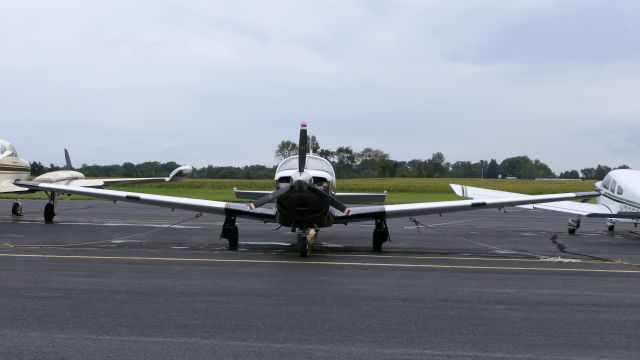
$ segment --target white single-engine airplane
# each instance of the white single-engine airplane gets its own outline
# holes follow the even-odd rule
[[[556,211],[578,215],[578,218],[568,219],[568,233],[573,235],[580,226],[582,216],[593,218],[606,218],[608,231],[614,231],[616,221],[631,222],[637,227],[640,222],[640,171],[629,169],[618,169],[608,173],[604,180],[595,184],[596,191],[601,195],[597,197],[597,204],[583,203],[572,201],[550,202],[551,203],[523,205],[519,207],[531,209],[540,209]],[[511,198],[515,196],[529,196],[523,194],[500,191],[454,184],[450,184],[456,194],[478,200],[495,200],[503,198]]]
[[[303,122],[300,129],[299,153],[282,161],[277,168],[275,176],[275,192],[259,192],[237,191],[237,196],[255,199],[251,204],[234,203],[98,189],[84,188],[71,185],[40,183],[21,180],[13,182],[16,186],[55,193],[65,193],[85,195],[117,201],[124,201],[221,215],[225,216],[221,237],[226,238],[230,248],[237,248],[239,239],[236,218],[245,218],[275,223],[298,232],[298,247],[300,255],[305,257],[309,254],[320,228],[329,227],[335,224],[345,224],[364,221],[374,221],[375,225],[372,242],[374,251],[380,251],[383,243],[389,239],[389,231],[385,219],[432,214],[437,214],[485,208],[500,208],[526,204],[590,198],[600,195],[596,192],[553,194],[527,197],[519,195],[514,197],[483,201],[464,200],[394,205],[371,205],[348,208],[343,202],[374,202],[383,199],[384,194],[345,194],[335,193],[336,179],[333,167],[326,159],[313,155],[307,155],[307,125]],[[263,207],[272,202],[276,202],[273,207]]]
[[[68,152],[65,148],[66,170],[53,171],[43,174],[33,179],[33,183],[61,184],[70,186],[100,188],[111,185],[122,184],[176,181],[191,174],[194,169],[190,166],[181,166],[176,169],[166,178],[132,178],[110,179],[86,179],[82,173],[73,170]],[[15,147],[7,141],[0,139],[0,193],[16,193],[16,200],[12,206],[12,214],[16,216],[22,215],[22,206],[19,196],[24,193],[32,192],[35,190],[13,185],[16,180],[24,181],[29,178],[31,169],[29,162],[19,157]],[[52,223],[55,216],[55,210],[59,192],[51,192],[44,190],[48,194],[49,200],[44,209],[44,215],[45,223]]]

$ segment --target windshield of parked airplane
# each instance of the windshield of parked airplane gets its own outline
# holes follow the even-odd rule
[[[608,175],[607,175],[604,180],[602,184],[603,187],[608,190],[610,185],[611,179],[612,178]]]
[[[319,157],[311,155],[307,155],[306,160],[306,164],[305,168],[309,170],[318,170],[326,172],[330,174],[335,179],[335,174],[334,170],[332,166],[326,159]],[[298,156],[294,156],[284,160],[282,163],[280,163],[276,171],[279,172],[285,170],[298,170]]]
[[[16,157],[18,156],[16,151],[14,147],[9,143],[5,141],[1,140],[0,141],[0,155],[5,154],[7,154],[4,156],[11,156]]]

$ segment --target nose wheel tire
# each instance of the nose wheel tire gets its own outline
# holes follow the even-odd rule
[[[306,235],[299,235],[298,238],[298,247],[299,253],[301,257],[307,257],[310,253],[310,246]]]

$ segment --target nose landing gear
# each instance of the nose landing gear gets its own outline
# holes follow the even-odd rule
[[[298,242],[297,244],[300,256],[302,257],[306,257],[311,254],[311,249],[317,237],[318,232],[315,228],[311,228],[307,230],[301,228],[298,233]]]

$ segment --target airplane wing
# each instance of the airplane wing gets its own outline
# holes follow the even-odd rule
[[[337,193],[333,196],[342,203],[349,204],[381,203],[385,202],[386,192],[381,194],[373,193]],[[234,191],[236,198],[240,199],[257,200],[273,192],[270,191],[260,191],[238,190],[234,188]]]
[[[560,201],[554,202],[536,204],[522,205],[518,207],[530,209],[541,209],[561,212],[591,217],[614,218],[626,218],[637,219],[640,215],[637,213],[614,213],[614,210],[603,204],[594,204],[571,201]],[[472,198],[475,200],[494,199],[498,199],[517,196],[528,197],[532,197],[530,195],[480,188],[467,186],[463,185],[451,184],[451,186],[457,195]]]
[[[364,221],[379,218],[393,218],[445,213],[490,208],[501,208],[509,206],[516,206],[529,204],[548,203],[569,200],[574,200],[587,199],[599,196],[599,192],[582,192],[580,193],[568,193],[526,196],[518,194],[508,197],[475,200],[459,200],[435,202],[406,204],[355,207],[350,208],[348,214],[334,214],[336,223],[346,223],[358,221]]]
[[[100,189],[86,187],[72,186],[59,184],[39,183],[28,181],[14,181],[15,185],[35,191],[48,191],[58,193],[83,195],[116,201],[124,201],[162,207],[222,215],[233,215],[239,217],[253,219],[268,222],[275,222],[276,218],[275,208],[260,208],[250,211],[246,204],[231,203],[216,201],[157,195]]]
[[[93,179],[86,179],[82,174],[75,171],[63,170],[46,173],[35,178],[33,181],[37,183],[49,183],[62,184],[70,186],[101,188],[107,186],[117,185],[146,183],[165,182],[170,182],[179,180],[190,175],[193,171],[193,167],[186,165],[179,167],[172,171],[169,177],[141,178],[115,178]]]
[[[15,185],[10,181],[8,180],[4,180],[6,181],[0,181],[0,193],[22,193],[29,192],[32,190],[21,187],[19,187]]]
[[[27,181],[14,181],[15,185],[37,191],[47,191],[68,194],[86,195],[116,201],[124,201],[149,205],[208,213],[223,215],[231,215],[269,222],[276,222],[276,211],[272,208],[256,208],[251,211],[246,204],[230,203],[215,201],[186,198],[109,190],[55,184],[39,183]],[[352,222],[372,220],[383,217],[390,218],[433,214],[437,214],[486,208],[498,208],[528,204],[580,199],[586,199],[599,196],[599,192],[587,192],[528,196],[521,196],[497,199],[481,200],[460,200],[436,202],[393,205],[380,205],[356,207],[351,208],[346,213],[334,212],[335,222],[344,224]]]

